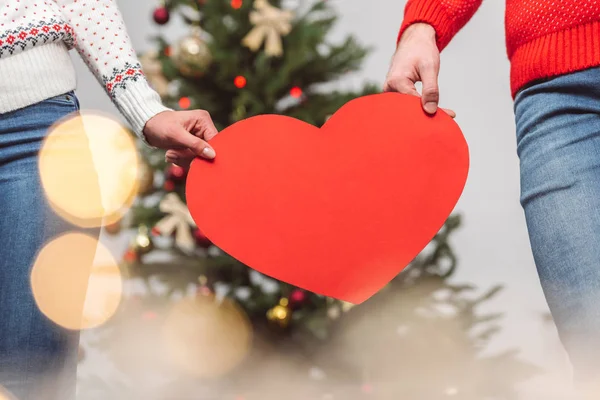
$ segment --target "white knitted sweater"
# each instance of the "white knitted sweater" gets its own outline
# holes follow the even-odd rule
[[[68,51],[75,48],[134,130],[140,136],[146,122],[157,113],[167,110],[161,103],[159,95],[150,87],[143,74],[127,33],[123,20],[114,0],[0,0],[0,114],[15,110],[67,92],[76,88],[76,76]]]

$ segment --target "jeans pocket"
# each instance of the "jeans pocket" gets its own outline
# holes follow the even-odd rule
[[[73,108],[73,110],[79,110],[79,102],[77,97],[73,91],[72,91],[53,97],[47,99],[42,102],[53,104],[69,106]]]

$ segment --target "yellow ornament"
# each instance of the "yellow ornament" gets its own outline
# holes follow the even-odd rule
[[[154,246],[151,238],[149,229],[143,225],[139,227],[138,232],[132,243],[132,247],[138,255],[142,255],[146,254],[153,250]]]
[[[254,5],[255,11],[250,12],[250,21],[255,27],[242,39],[242,44],[247,47],[256,52],[265,43],[265,53],[269,56],[281,56],[283,53],[282,36],[289,34],[292,28],[291,22],[293,18],[293,13],[289,11],[279,9],[271,5],[265,0],[255,0]]]
[[[141,160],[139,164],[138,171],[138,195],[145,195],[149,193],[152,189],[154,184],[154,171],[150,165],[146,161]]]
[[[194,377],[215,379],[227,374],[242,362],[250,350],[252,339],[252,330],[250,321],[244,311],[234,302],[226,298],[220,301],[211,293],[182,300],[174,305],[166,319],[163,332],[168,358],[177,369]]]
[[[182,39],[178,44],[175,51],[175,61],[180,71],[184,76],[193,77],[199,77],[204,74],[212,62],[212,56],[208,46],[202,37],[200,27],[194,27],[190,35]]]
[[[289,306],[289,302],[287,298],[283,298],[279,300],[279,304],[268,310],[267,315],[267,319],[272,323],[282,328],[287,328],[291,320],[292,312]]]
[[[167,96],[169,82],[163,74],[162,65],[158,57],[158,53],[155,51],[151,51],[144,54],[140,57],[140,62],[145,76],[150,84],[157,92],[162,97]]]

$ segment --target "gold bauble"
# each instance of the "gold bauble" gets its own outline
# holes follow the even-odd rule
[[[267,315],[267,319],[272,323],[276,325],[281,328],[288,328],[292,315],[292,311],[289,306],[289,302],[287,298],[282,298],[279,302],[279,304],[268,310]]]
[[[177,66],[183,75],[190,77],[198,77],[204,74],[212,62],[212,57],[208,45],[202,37],[200,28],[192,28],[190,35],[182,39],[178,44],[176,48],[174,58]]]
[[[252,330],[250,321],[244,311],[234,302],[226,298],[220,301],[212,294],[205,294],[183,300],[175,304],[171,310],[165,322],[163,333],[168,357],[174,366],[180,371],[198,378],[205,378],[216,379],[228,373],[241,363],[249,352],[252,340]]]
[[[152,189],[154,184],[154,171],[148,163],[143,160],[141,160],[139,164],[138,171],[138,195],[145,195],[149,193]]]
[[[133,242],[132,246],[136,253],[140,255],[146,254],[153,250],[154,247],[153,244],[148,227],[143,225],[139,227],[138,232]]]

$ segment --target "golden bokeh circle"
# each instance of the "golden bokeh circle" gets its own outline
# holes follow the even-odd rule
[[[92,237],[81,233],[67,233],[49,242],[40,252],[34,264],[31,274],[31,286],[37,306],[44,315],[55,323],[68,329],[77,330],[93,328],[103,324],[114,315],[122,299],[123,280],[117,263],[107,248]]]
[[[108,117],[93,112],[82,112],[62,119],[51,128],[43,144],[39,157],[39,167],[42,185],[53,209],[64,219],[78,226],[85,227],[96,227],[113,223],[121,219],[133,202],[139,188],[139,158],[134,139],[127,129],[118,122]]]
[[[218,378],[228,373],[240,364],[245,358],[250,350],[252,339],[252,326],[245,312],[233,301],[226,298],[218,302],[212,295],[198,295],[197,297],[184,299],[175,304],[167,316],[163,330],[168,360],[180,371],[198,378]]]
[[[8,392],[8,390],[7,390],[1,386],[0,387],[0,400],[17,400],[15,396]]]

